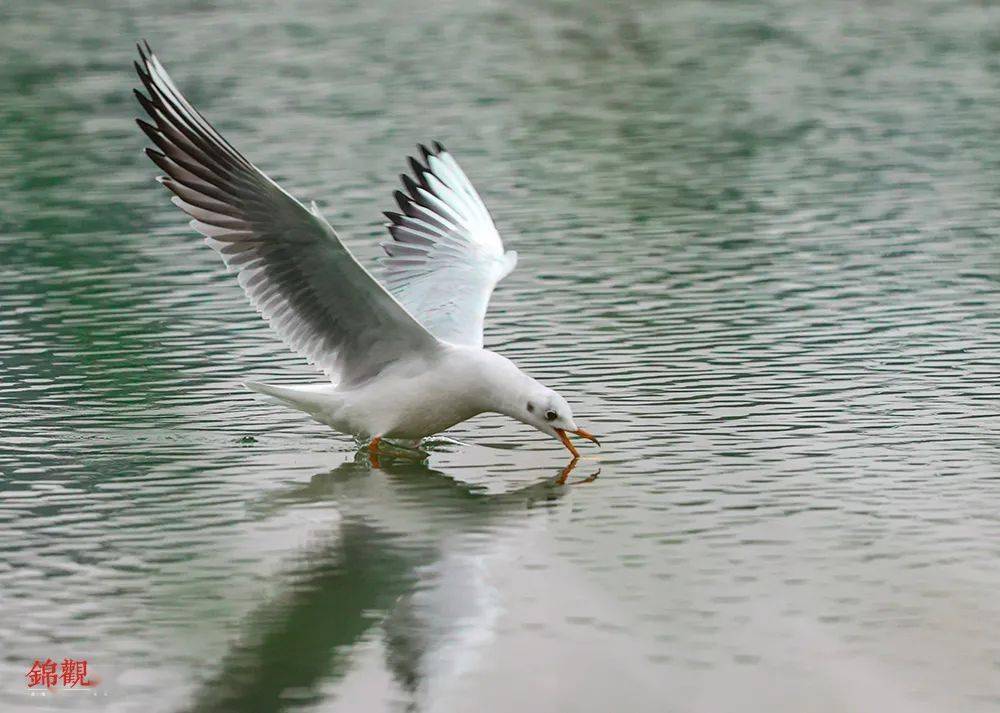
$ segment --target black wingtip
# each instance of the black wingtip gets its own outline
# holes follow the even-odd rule
[[[436,141],[432,143],[436,152],[439,154],[446,153],[447,151],[441,142]]]
[[[418,144],[418,148],[423,158],[425,164],[427,164],[430,156],[434,154],[423,144]]]
[[[416,197],[418,194],[418,187],[415,183],[409,176],[405,174],[401,174],[401,179],[405,188],[409,192],[411,196]]]
[[[159,145],[163,140],[158,129],[142,119],[138,117],[135,121],[139,127],[150,140]]]
[[[156,120],[156,111],[151,100],[137,88],[133,88],[133,93],[142,109],[145,111],[149,118]]]
[[[410,202],[410,198],[403,193],[403,192],[399,190],[395,190],[393,194],[394,198],[399,206],[400,210],[405,212],[407,207]]]
[[[142,63],[136,62],[133,63],[138,76],[143,85],[149,90],[153,82],[150,71],[150,66],[148,60],[144,59]]]
[[[426,189],[428,188],[428,184],[426,174],[430,172],[430,167],[422,164],[413,157],[408,157],[410,168],[414,176],[419,181],[420,185]]]

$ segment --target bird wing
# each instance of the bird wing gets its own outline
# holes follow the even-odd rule
[[[361,383],[401,357],[433,353],[441,344],[357,262],[315,206],[307,208],[247,160],[183,97],[147,44],[135,66],[149,97],[135,90],[140,103],[155,125],[137,119],[138,124],[160,150],[146,149],[148,155],[167,175],[158,179],[176,195],[171,200],[193,218],[191,225],[206,237],[206,242],[219,253],[257,310],[287,344],[342,384]]]
[[[401,176],[406,192],[395,191],[399,212],[386,212],[390,222],[387,226],[392,239],[381,243],[386,255],[382,259],[385,284],[395,297],[438,339],[454,343],[483,347],[483,325],[490,297],[497,283],[515,268],[517,255],[513,250],[505,253],[499,234],[483,201],[451,154],[436,142],[433,152],[421,146],[423,163],[411,157],[409,161],[414,177]]]

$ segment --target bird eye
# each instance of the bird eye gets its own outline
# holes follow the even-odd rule
[[[545,417],[547,421],[552,421],[556,419],[558,415],[554,410],[549,410],[545,413]]]
[[[527,410],[530,412],[534,412],[534,406],[533,404],[529,402],[527,405]]]

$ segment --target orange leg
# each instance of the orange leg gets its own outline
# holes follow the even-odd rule
[[[369,458],[372,467],[380,468],[380,464],[378,458],[379,446],[382,439],[381,436],[377,436],[368,444]]]

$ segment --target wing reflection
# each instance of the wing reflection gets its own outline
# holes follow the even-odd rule
[[[336,529],[303,553],[283,577],[280,592],[250,615],[215,675],[201,685],[189,711],[257,711],[286,710],[323,700],[347,673],[381,679],[380,695],[416,711],[477,662],[482,647],[491,640],[500,612],[495,587],[489,582],[490,565],[516,551],[506,545],[524,527],[543,526],[546,514],[568,490],[555,484],[566,477],[565,468],[536,483],[488,494],[481,480],[461,480],[461,469],[448,473],[409,461],[383,459],[379,469],[372,469],[361,455],[329,472],[317,474],[310,482],[270,496],[257,505],[263,518],[290,509],[334,505],[343,517]]]

